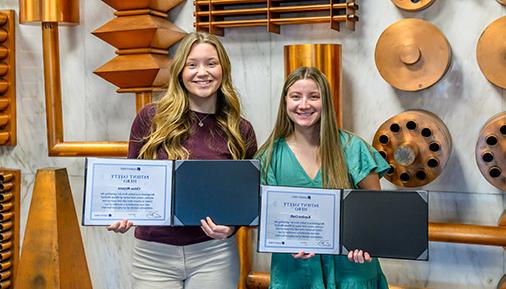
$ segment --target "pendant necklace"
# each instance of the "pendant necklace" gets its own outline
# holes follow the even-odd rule
[[[198,117],[197,113],[194,112],[195,117],[198,119],[198,125],[199,127],[203,127],[204,123],[202,122],[208,117],[209,117],[210,114],[205,115],[202,119]]]

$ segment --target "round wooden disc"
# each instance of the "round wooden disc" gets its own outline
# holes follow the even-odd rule
[[[451,56],[451,49],[447,40],[441,31],[429,22],[423,20],[410,18],[401,20],[391,25],[381,34],[376,45],[375,54],[375,62],[381,76],[391,85],[401,90],[412,91],[420,90],[431,86],[440,80],[449,67]]]
[[[480,69],[488,80],[492,83],[502,88],[506,88],[506,16],[503,16],[490,24],[482,33],[478,42],[477,49],[477,59]]]
[[[449,158],[451,150],[451,139],[448,129],[438,117],[430,112],[422,110],[408,110],[385,121],[378,129],[374,137],[373,145],[387,161],[391,167],[385,176],[386,179],[398,186],[403,187],[415,187],[422,186],[431,182],[442,172]]]
[[[430,6],[435,0],[392,0],[393,3],[399,8],[408,11],[418,11],[426,8]]]
[[[475,153],[476,161],[481,173],[487,180],[491,184],[502,191],[506,191],[506,112],[502,112],[492,117],[482,128],[476,145]]]

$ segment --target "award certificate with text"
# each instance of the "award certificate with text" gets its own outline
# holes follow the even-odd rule
[[[302,250],[307,253],[328,254],[340,254],[340,235],[339,231],[340,225],[340,213],[341,191],[337,190],[268,186],[262,186],[261,203],[261,214],[258,241],[258,252],[287,253],[296,253]]]
[[[109,225],[116,221],[127,219],[131,221],[136,225],[171,225],[171,214],[172,172],[173,162],[160,160],[118,159],[86,158],[85,195],[83,209],[83,225]]]

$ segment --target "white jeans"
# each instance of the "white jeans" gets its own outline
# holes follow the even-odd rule
[[[136,239],[133,257],[132,269],[133,281],[133,289],[236,289],[239,278],[239,261],[235,236],[225,240],[213,240],[185,246],[177,246],[140,240]]]

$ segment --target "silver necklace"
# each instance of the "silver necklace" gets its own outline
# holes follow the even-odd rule
[[[198,125],[199,127],[203,127],[204,123],[202,122],[208,117],[209,117],[210,114],[208,114],[201,119],[198,117],[197,113],[194,112],[195,117],[198,119]]]

